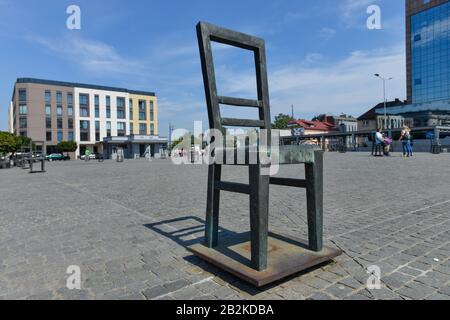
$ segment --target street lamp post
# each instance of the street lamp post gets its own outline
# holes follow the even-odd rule
[[[174,125],[173,127],[170,123],[169,126],[169,138],[168,145],[169,143],[168,147],[169,157],[171,156],[172,138],[172,134],[174,130]]]
[[[376,74],[374,75],[383,81],[383,89],[384,107],[384,130],[387,130],[387,109],[386,92],[386,82],[394,79],[392,77],[388,78],[384,78],[379,75],[381,74]]]

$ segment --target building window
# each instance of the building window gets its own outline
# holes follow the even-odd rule
[[[147,124],[143,123],[140,123],[139,126],[139,134],[142,135],[146,135],[147,133]]]
[[[83,120],[81,121],[80,122],[80,130],[88,130],[89,128],[89,121]]]
[[[68,121],[68,129],[72,129],[74,128],[74,124],[72,123],[74,123],[73,118],[69,118]]]
[[[126,118],[125,113],[126,109],[125,102],[125,98],[119,97],[117,97],[117,118],[120,119],[124,119]]]
[[[50,118],[46,118],[45,123],[46,121],[46,129],[51,129],[52,127],[52,119]]]
[[[154,121],[154,102],[152,101],[150,101],[150,121]]]
[[[67,102],[68,106],[73,106],[73,94],[71,93],[67,93]]]
[[[155,135],[155,128],[154,124],[151,124],[150,127],[150,135],[153,136]]]
[[[22,102],[26,102],[27,100],[27,93],[26,89],[19,89],[19,101]]]
[[[48,131],[46,133],[46,141],[52,141],[52,132]]]
[[[110,119],[111,117],[111,100],[110,96],[106,96],[106,118]]]
[[[27,137],[27,131],[20,131],[20,136],[25,137]]]
[[[58,131],[57,134],[57,139],[58,143],[62,142],[63,140],[63,133],[62,131]]]
[[[80,101],[80,105],[84,105],[85,106],[89,105],[89,95],[84,94],[80,94],[79,99]]]
[[[51,92],[48,90],[46,90],[45,93],[45,103],[47,104],[51,104]]]
[[[27,119],[26,117],[22,117],[20,118],[19,119],[19,128],[22,129],[27,129]]]
[[[90,121],[83,120],[81,121],[80,122],[80,140],[84,142],[89,141],[90,141]]]
[[[106,122],[107,136],[107,137],[111,137],[111,123],[112,122],[108,121]]]
[[[130,112],[129,110],[130,115],[129,116],[130,120],[133,120],[133,101],[131,98],[129,101],[129,108]]]
[[[56,98],[57,104],[58,106],[62,105],[62,93],[58,91],[56,93]]]
[[[58,118],[57,121],[57,129],[63,129],[63,120],[62,118]]]
[[[134,134],[134,127],[133,122],[130,122],[130,133],[131,135]]]
[[[100,102],[99,95],[95,95],[95,99],[94,97],[95,103],[95,117],[98,118],[100,117]]]
[[[57,106],[57,116],[59,117],[63,116],[63,110],[62,106]]]
[[[140,100],[139,103],[139,120],[144,121],[148,120],[147,119],[146,112],[146,101],[142,100]]]
[[[95,121],[95,131],[96,141],[99,142],[100,140],[100,121]]]
[[[80,102],[80,117],[89,117],[89,95],[85,94],[80,94],[79,98]]]
[[[122,122],[118,122],[117,124],[118,132],[118,136],[125,136],[126,134],[126,123]]]
[[[19,115],[27,115],[27,105],[19,105]]]
[[[73,117],[73,95],[70,93],[68,93],[67,96],[67,113],[68,117]]]
[[[117,107],[120,108],[125,108],[125,98],[121,97],[117,97]]]
[[[74,133],[71,131],[69,131],[68,134],[68,141],[74,141]]]
[[[51,107],[50,105],[46,105],[45,110],[45,112],[47,116],[51,116]]]

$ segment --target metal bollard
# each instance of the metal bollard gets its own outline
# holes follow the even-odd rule
[[[37,169],[35,172],[34,167],[34,162],[32,159],[30,162],[30,169],[29,173],[45,173],[45,158],[41,158],[37,161],[41,163],[41,168],[38,172]]]

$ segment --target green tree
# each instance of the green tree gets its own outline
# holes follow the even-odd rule
[[[285,114],[281,114],[281,112],[279,115],[275,117],[275,121],[272,125],[273,130],[274,129],[283,130],[288,129],[288,123],[295,120],[290,116]]]
[[[57,146],[58,150],[62,153],[67,152],[65,153],[74,152],[78,149],[78,146],[76,142],[74,141],[61,141]]]
[[[177,139],[172,142],[171,146],[169,146],[170,150],[172,150],[178,145],[183,142],[184,138],[182,137],[181,137]]]
[[[18,151],[22,148],[21,147],[29,146],[31,142],[31,139],[27,137],[19,136],[15,136],[14,134],[7,132],[1,132],[0,130],[0,154],[7,154],[9,153],[13,155]]]

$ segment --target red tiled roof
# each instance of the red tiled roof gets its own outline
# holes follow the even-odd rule
[[[313,121],[303,120],[297,120],[289,123],[290,126],[298,126],[303,128],[306,130],[328,131],[333,131],[338,129],[332,124],[328,122]]]

